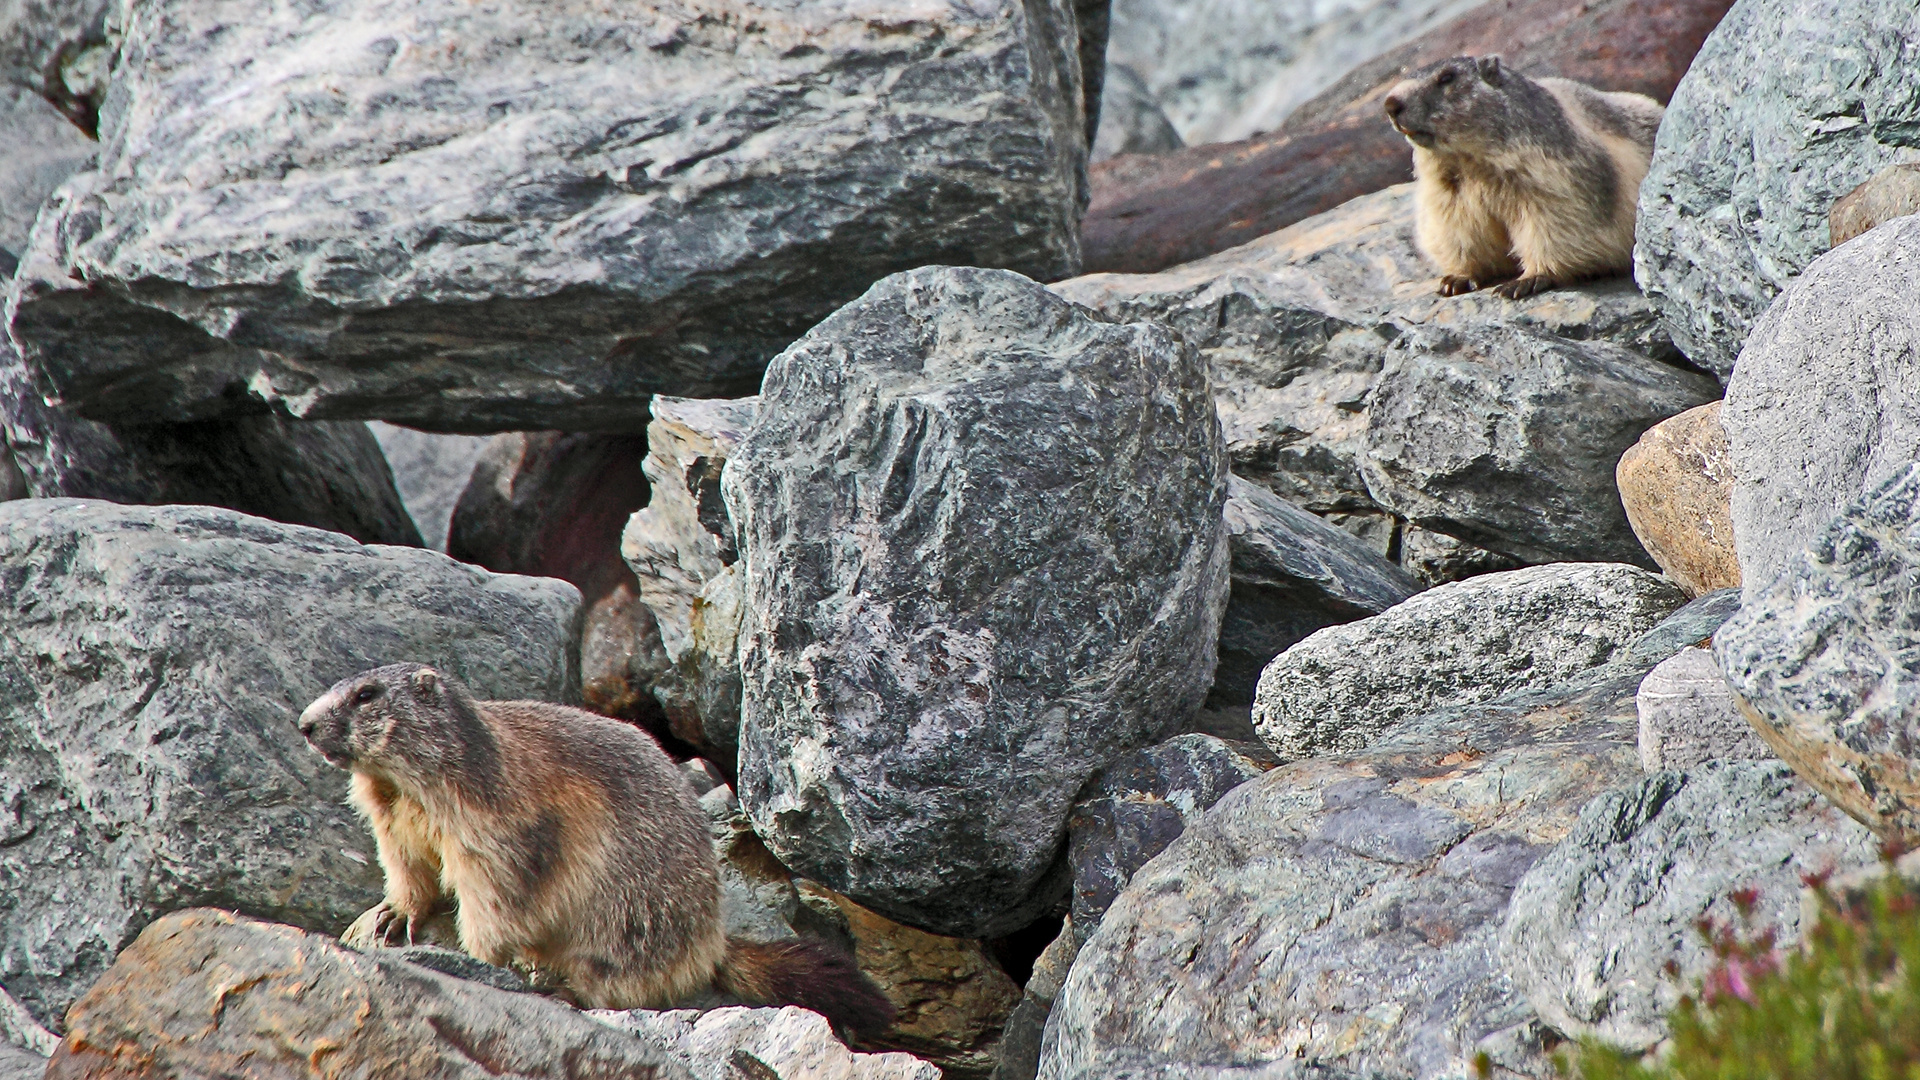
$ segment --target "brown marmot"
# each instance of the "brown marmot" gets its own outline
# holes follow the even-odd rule
[[[1663,107],[1644,95],[1601,91],[1563,78],[1530,79],[1503,65],[1499,57],[1460,56],[1433,64],[1392,87],[1383,103],[1389,119],[1414,147],[1418,245],[1444,270],[1438,292],[1453,296],[1504,281],[1496,291],[1513,300],[1583,279],[1630,270],[1638,189],[1647,171]]]
[[[464,951],[496,966],[517,962],[561,983],[587,1008],[659,1008],[711,987],[755,1004],[794,1004],[819,1012],[843,1030],[874,1033],[890,1024],[894,1007],[848,958],[823,943],[800,941],[760,944],[727,939],[722,928],[718,864],[704,813],[670,760],[651,738],[628,724],[548,703],[477,701],[457,682],[427,666],[395,663],[339,681],[301,714],[299,730],[331,764],[351,772],[351,802],[370,822],[386,881],[384,905],[373,910],[379,939],[411,934],[447,895],[457,904],[455,923]]]

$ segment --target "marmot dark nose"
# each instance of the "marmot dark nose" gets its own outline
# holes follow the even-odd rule
[[[1397,118],[1404,109],[1404,102],[1396,96],[1389,95],[1385,98],[1383,103],[1386,114],[1391,118]]]

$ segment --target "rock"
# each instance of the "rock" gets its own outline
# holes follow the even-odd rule
[[[1598,797],[1583,810],[1573,832],[1532,866],[1515,891],[1500,940],[1500,960],[1545,1024],[1570,1037],[1592,1036],[1636,1052],[1650,1049],[1667,1035],[1666,1017],[1686,987],[1695,986],[1715,960],[1695,926],[1703,918],[1739,923],[1733,893],[1751,888],[1756,898],[1750,932],[1775,931],[1782,946],[1799,939],[1801,876],[1874,865],[1879,845],[1871,833],[1834,808],[1779,762],[1726,761],[1696,764],[1684,772],[1661,772]]]
[[[1097,928],[1106,911],[1136,871],[1180,835],[1189,821],[1201,815],[1230,790],[1265,773],[1275,763],[1258,747],[1231,744],[1207,735],[1190,734],[1120,757],[1094,778],[1075,805],[1069,823],[1068,859],[1073,875],[1071,922],[1076,940],[1083,943]]]
[[[1079,948],[1070,920],[1036,960],[1033,971],[1023,990],[1022,1000],[1009,1018],[998,1061],[990,1080],[1036,1080],[1046,1021],[1054,1001],[1069,972]]]
[[[293,927],[254,921],[204,907],[170,914],[145,929],[69,1014],[69,1032],[47,1069],[48,1080],[131,1080],[134,1076],[313,1075],[321,1069],[331,1077],[417,1076],[476,1079],[501,1076],[618,1076],[646,1080],[686,1080],[694,1074],[675,1062],[664,1040],[640,1040],[539,995],[508,993],[392,958],[384,951],[364,955]]]
[[[1885,168],[1833,204],[1828,214],[1830,245],[1836,247],[1894,218],[1920,213],[1920,163],[1906,163]]]
[[[1155,101],[1145,83],[1133,69],[1124,65],[1109,65],[1106,70],[1098,131],[1090,153],[1090,160],[1096,162],[1121,154],[1153,154],[1181,148],[1186,145]]]
[[[601,714],[644,722],[658,719],[658,708],[648,690],[654,676],[665,667],[652,614],[641,601],[638,583],[620,555],[620,533],[630,515],[648,502],[649,486],[640,468],[645,442],[636,436],[519,432],[496,436],[477,459],[451,519],[446,549],[453,557],[499,572],[559,578],[580,588],[583,604],[579,655],[586,707]]]
[[[1765,760],[1776,757],[1738,710],[1709,648],[1686,648],[1655,667],[1641,684],[1637,694],[1641,762],[1648,773],[1694,767],[1703,762],[1722,759]]]
[[[44,1076],[48,1060],[44,1056],[5,1044],[0,1044],[0,1080],[40,1080]]]
[[[1403,531],[1401,542],[1401,560],[1408,573],[1428,587],[1487,574],[1517,569],[1526,564],[1511,556],[1486,550],[1445,534],[1409,525]]]
[[[335,0],[317,5],[141,5],[128,10],[97,171],[65,188],[26,259],[11,327],[29,361],[68,406],[93,419],[198,419],[269,407],[308,419],[374,417],[434,431],[641,431],[648,395],[751,393],[771,355],[886,273],[935,261],[1014,268],[1051,280],[1075,272],[1087,133],[1074,4],[933,0],[902,21],[895,5],[642,4],[573,9],[563,18],[530,1],[475,9],[420,0],[380,8]]]
[[[92,132],[104,89],[104,69],[112,59],[107,22],[112,0],[0,0],[0,86],[24,88],[54,105],[80,127]]]
[[[1920,369],[1912,361],[1920,340],[1915,296],[1920,286],[1920,219],[1902,217],[1818,259],[1779,296],[1755,326],[1729,384],[1721,418],[1729,440],[1733,471],[1731,521],[1748,601],[1761,595],[1842,509],[1920,456]]]
[[[1886,166],[1912,157],[1913,98],[1920,86],[1910,49],[1920,33],[1920,13],[1906,0],[1746,0],[1709,37],[1673,95],[1641,193],[1636,233],[1635,277],[1661,309],[1674,340],[1694,362],[1725,379],[1750,331],[1778,293],[1828,247],[1831,205]]]
[[[1915,737],[1915,629],[1920,623],[1911,581],[1920,568],[1915,536],[1920,533],[1920,465],[1911,465],[1846,509],[1764,589],[1749,588],[1740,612],[1714,636],[1714,653],[1741,710],[1766,742],[1829,800],[1877,832],[1912,848],[1920,837],[1920,778],[1910,749]]]
[[[1275,659],[1261,676],[1254,709],[1254,724],[1265,744],[1284,761],[1362,750],[1400,722],[1444,705],[1474,705],[1520,689],[1548,687],[1606,663],[1680,607],[1686,598],[1675,586],[1653,574],[1624,565],[1549,564],[1438,586],[1374,617],[1317,632]]]
[[[1663,572],[1690,595],[1697,596],[1742,584],[1730,507],[1734,473],[1727,433],[1720,422],[1722,402],[1715,402],[1685,411],[1651,427],[1621,456],[1614,472],[1619,496],[1634,535]]]
[[[1263,488],[1234,476],[1229,478],[1224,521],[1231,542],[1231,586],[1219,638],[1219,660],[1207,702],[1208,708],[1245,708],[1251,704],[1260,673],[1272,658],[1317,629],[1380,613],[1418,591],[1417,583],[1353,536],[1288,503]]]
[[[776,1009],[734,1007],[701,1013],[694,1010],[605,1012],[589,1013],[602,1023],[666,1048],[669,1056],[701,1080],[941,1080],[941,1069],[903,1053],[867,1054],[852,1053],[836,1039],[824,1017],[793,1006]]]
[[[1221,252],[1364,195],[1411,179],[1411,150],[1384,120],[1379,101],[1403,72],[1451,55],[1501,53],[1517,70],[1572,78],[1601,88],[1646,93],[1664,102],[1732,0],[1599,0],[1575,5],[1562,0],[1494,0],[1351,71],[1316,98],[1296,107],[1280,130],[1238,142],[1193,146],[1170,154],[1115,156],[1089,170],[1092,197],[1082,229],[1086,270],[1149,273]],[[1266,18],[1264,12],[1233,17],[1236,34]],[[1330,41],[1301,55],[1335,56],[1340,44]],[[1217,24],[1193,28],[1219,49]],[[1385,12],[1386,5],[1351,5],[1346,11]],[[1424,3],[1398,7],[1402,13],[1440,8]]]
[[[503,991],[521,993],[530,991],[523,977],[511,970],[486,963],[455,949],[442,946],[417,945],[382,951],[402,960],[447,975],[488,986]]]
[[[366,826],[345,805],[347,778],[308,748],[292,722],[301,708],[342,676],[396,659],[432,661],[488,697],[578,700],[578,670],[569,646],[579,595],[562,582],[495,576],[423,550],[362,546],[342,536],[198,506],[146,508],[76,500],[22,500],[0,505],[0,746],[0,953],[0,983],[49,1026],[150,919],[183,906],[206,903],[335,933],[379,898],[382,878]]]
[[[468,482],[475,462],[490,440],[481,437],[428,433],[375,421],[367,423],[388,462],[396,488],[427,547],[445,552],[450,522],[455,507]]]
[[[1121,753],[1177,733],[1208,692],[1228,579],[1229,542],[1221,524],[1228,468],[1203,365],[1165,328],[1104,322],[1012,272],[932,267],[888,278],[806,335],[771,365],[754,425],[721,478],[744,567],[740,795],[758,831],[785,864],[879,912],[930,932],[987,938],[1027,925],[1059,895],[1050,879],[1072,801],[1087,777]]]
[[[97,146],[39,95],[0,80],[0,144],[10,148],[6,159],[0,162],[0,282],[11,276],[24,249],[40,206],[67,177],[86,166]],[[7,7],[0,4],[0,27],[7,25]],[[0,28],[0,41],[7,40],[5,30]],[[0,64],[7,62],[0,50]]]
[[[0,1050],[16,1048],[38,1057],[44,1067],[45,1060],[59,1044],[59,1038],[43,1026],[17,1001],[0,987]]]
[[[1409,331],[1396,341],[1369,399],[1361,469],[1370,492],[1379,503],[1411,522],[1529,562],[1565,560],[1649,563],[1628,522],[1615,485],[1614,468],[1622,453],[1652,424],[1719,396],[1715,382],[1605,341],[1580,342],[1511,324]]]

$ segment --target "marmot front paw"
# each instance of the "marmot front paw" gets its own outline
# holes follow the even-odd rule
[[[1511,300],[1519,300],[1555,288],[1561,283],[1553,277],[1542,275],[1524,276],[1497,287],[1494,291],[1499,295]]]

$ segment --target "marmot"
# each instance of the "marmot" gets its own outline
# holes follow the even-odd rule
[[[721,921],[719,871],[705,815],[667,756],[649,736],[628,725],[576,709],[546,703],[477,701],[457,682],[427,666],[395,663],[339,681],[301,714],[298,728],[331,764],[351,772],[351,802],[370,822],[385,878],[385,903],[373,911],[382,940],[423,923],[446,893],[457,903],[455,922],[464,951],[496,966],[516,961],[562,983],[587,1008],[660,1008],[711,986],[756,1004],[794,1004],[817,1011],[844,1030],[873,1034],[891,1023],[894,1008],[849,958],[823,944],[799,941],[760,945],[726,938]]]
[[[1500,281],[1499,294],[1516,299],[1583,279],[1630,270],[1638,189],[1647,171],[1663,107],[1644,95],[1601,91],[1559,78],[1530,79],[1503,65],[1499,57],[1462,56],[1435,63],[1393,86],[1383,102],[1388,118],[1412,145],[1416,179],[1417,237],[1420,248],[1442,268],[1440,295],[1459,295]]]

